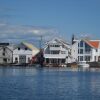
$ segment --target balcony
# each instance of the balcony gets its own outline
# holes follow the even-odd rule
[[[61,47],[50,47],[50,50],[61,50]]]
[[[91,52],[86,52],[83,54],[90,55],[91,55]]]
[[[66,58],[67,55],[65,54],[44,54],[44,57],[47,58],[62,58],[62,59]]]

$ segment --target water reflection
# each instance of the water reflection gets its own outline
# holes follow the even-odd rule
[[[13,68],[9,67],[11,68],[0,68],[0,100],[99,100],[100,98],[100,72],[93,69],[84,70],[82,69],[77,69],[59,68],[31,68],[33,67],[28,68],[24,67],[18,68]]]

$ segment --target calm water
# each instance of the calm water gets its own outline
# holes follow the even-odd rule
[[[90,71],[80,71],[71,69],[61,68],[0,68],[0,100],[100,100],[100,73],[97,69],[97,71],[94,70]]]

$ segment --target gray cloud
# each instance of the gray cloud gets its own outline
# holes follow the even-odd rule
[[[16,41],[20,40],[18,41],[23,40],[30,40],[28,39],[33,40],[31,39],[35,40],[40,38],[37,37],[42,36],[46,36],[50,38],[50,36],[52,36],[56,34],[57,32],[54,28],[44,27],[33,26],[21,25],[13,25],[6,23],[2,23],[1,21],[0,26],[0,39],[3,40],[9,40],[13,41],[18,40]]]

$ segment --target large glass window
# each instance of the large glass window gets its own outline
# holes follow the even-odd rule
[[[83,61],[83,56],[80,56],[80,61]]]
[[[59,51],[57,50],[53,50],[52,49],[51,54],[59,54]]]
[[[78,49],[78,54],[83,54],[83,49]]]
[[[80,41],[80,47],[83,47],[83,41]]]
[[[85,61],[90,61],[90,56],[85,56]]]
[[[85,52],[90,52],[91,51],[91,47],[89,45],[85,43]]]
[[[60,45],[55,45],[55,47],[60,47]]]
[[[83,49],[80,49],[80,54],[83,54]]]
[[[83,61],[83,56],[78,56],[78,61]]]
[[[62,63],[65,63],[65,59],[62,59]]]

